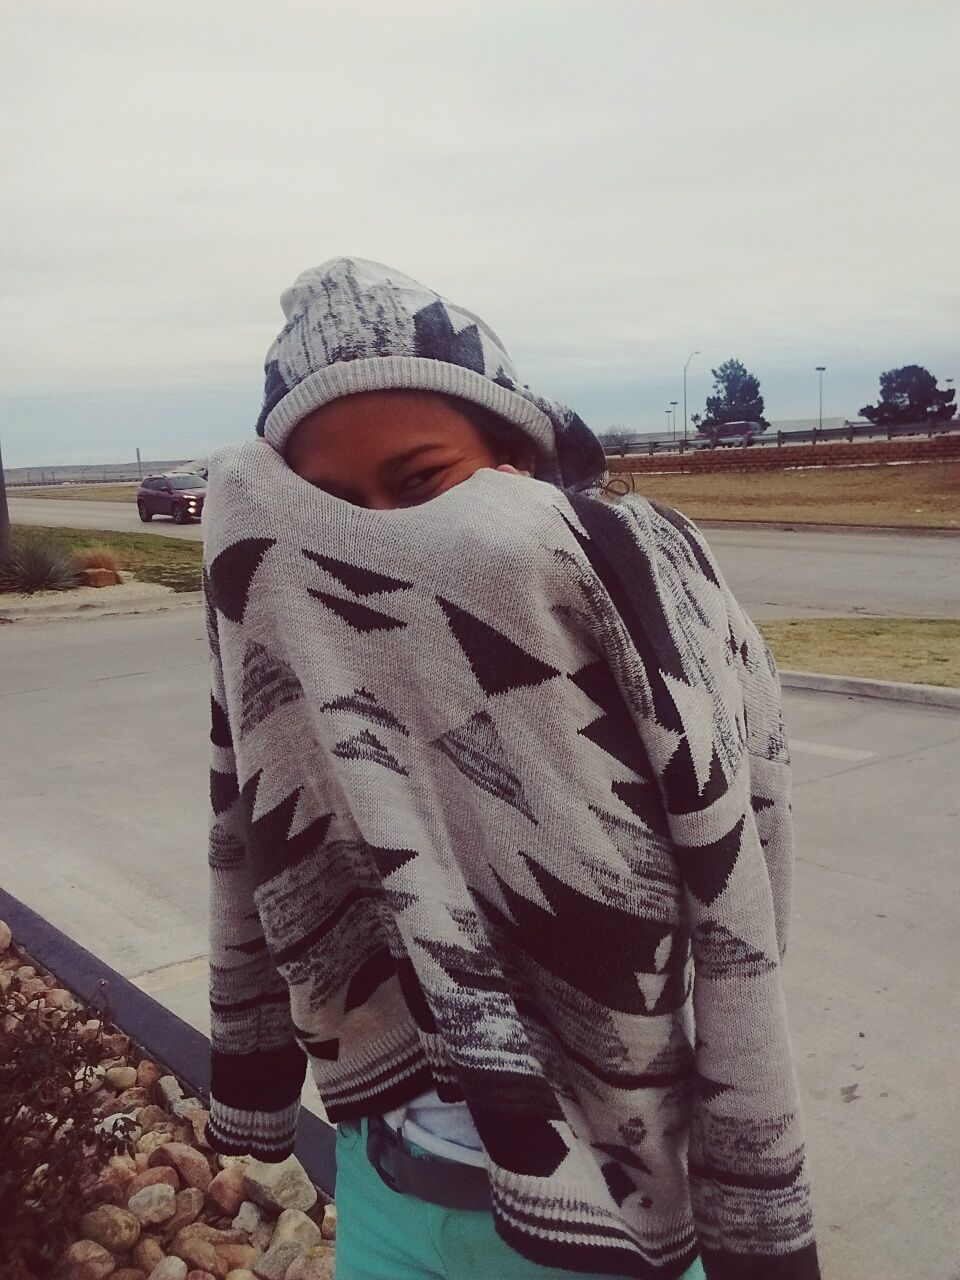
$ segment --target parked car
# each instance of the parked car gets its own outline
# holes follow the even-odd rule
[[[746,420],[729,422],[697,432],[691,442],[694,449],[718,447],[750,446],[753,440],[767,429],[767,424],[759,422]]]
[[[206,481],[196,474],[169,473],[145,477],[139,487],[136,501],[141,522],[150,522],[156,514],[171,517],[175,523],[182,524],[201,518],[205,495]]]

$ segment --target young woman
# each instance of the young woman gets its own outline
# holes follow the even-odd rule
[[[612,508],[588,492],[604,473],[602,448],[577,415],[522,386],[496,334],[475,316],[397,272],[361,259],[337,259],[302,275],[282,299],[287,321],[268,355],[260,439],[214,459],[207,502],[206,581],[213,676],[211,983],[213,1059],[210,1140],[216,1150],[278,1161],[290,1153],[307,1062],[338,1135],[338,1280],[503,1280],[566,1275],[815,1280],[818,1271],[780,978],[790,898],[789,764],[775,670],[760,636],[735,604],[698,532],[678,514],[634,498]]]

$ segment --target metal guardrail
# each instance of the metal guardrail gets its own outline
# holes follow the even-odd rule
[[[814,444],[832,441],[852,442],[859,438],[885,440],[913,436],[931,437],[938,434],[951,434],[960,431],[960,419],[935,422],[891,425],[880,427],[870,424],[853,424],[832,428],[813,428],[807,431],[780,431],[753,436],[748,444],[734,440],[712,444],[693,438],[665,441],[661,439],[648,440],[641,436],[633,436],[624,447],[603,445],[607,457],[621,457],[645,454],[710,451],[724,448],[771,447],[781,448],[799,444]]]

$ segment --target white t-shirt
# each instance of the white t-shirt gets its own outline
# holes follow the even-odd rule
[[[383,1118],[389,1127],[408,1141],[437,1156],[476,1167],[485,1168],[484,1149],[465,1102],[450,1103],[441,1101],[436,1091],[429,1091],[408,1103],[384,1113]]]

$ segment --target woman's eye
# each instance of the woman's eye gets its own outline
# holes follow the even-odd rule
[[[400,489],[405,492],[413,491],[421,487],[427,483],[441,471],[442,467],[433,467],[414,473],[409,476],[404,478],[400,485]]]

